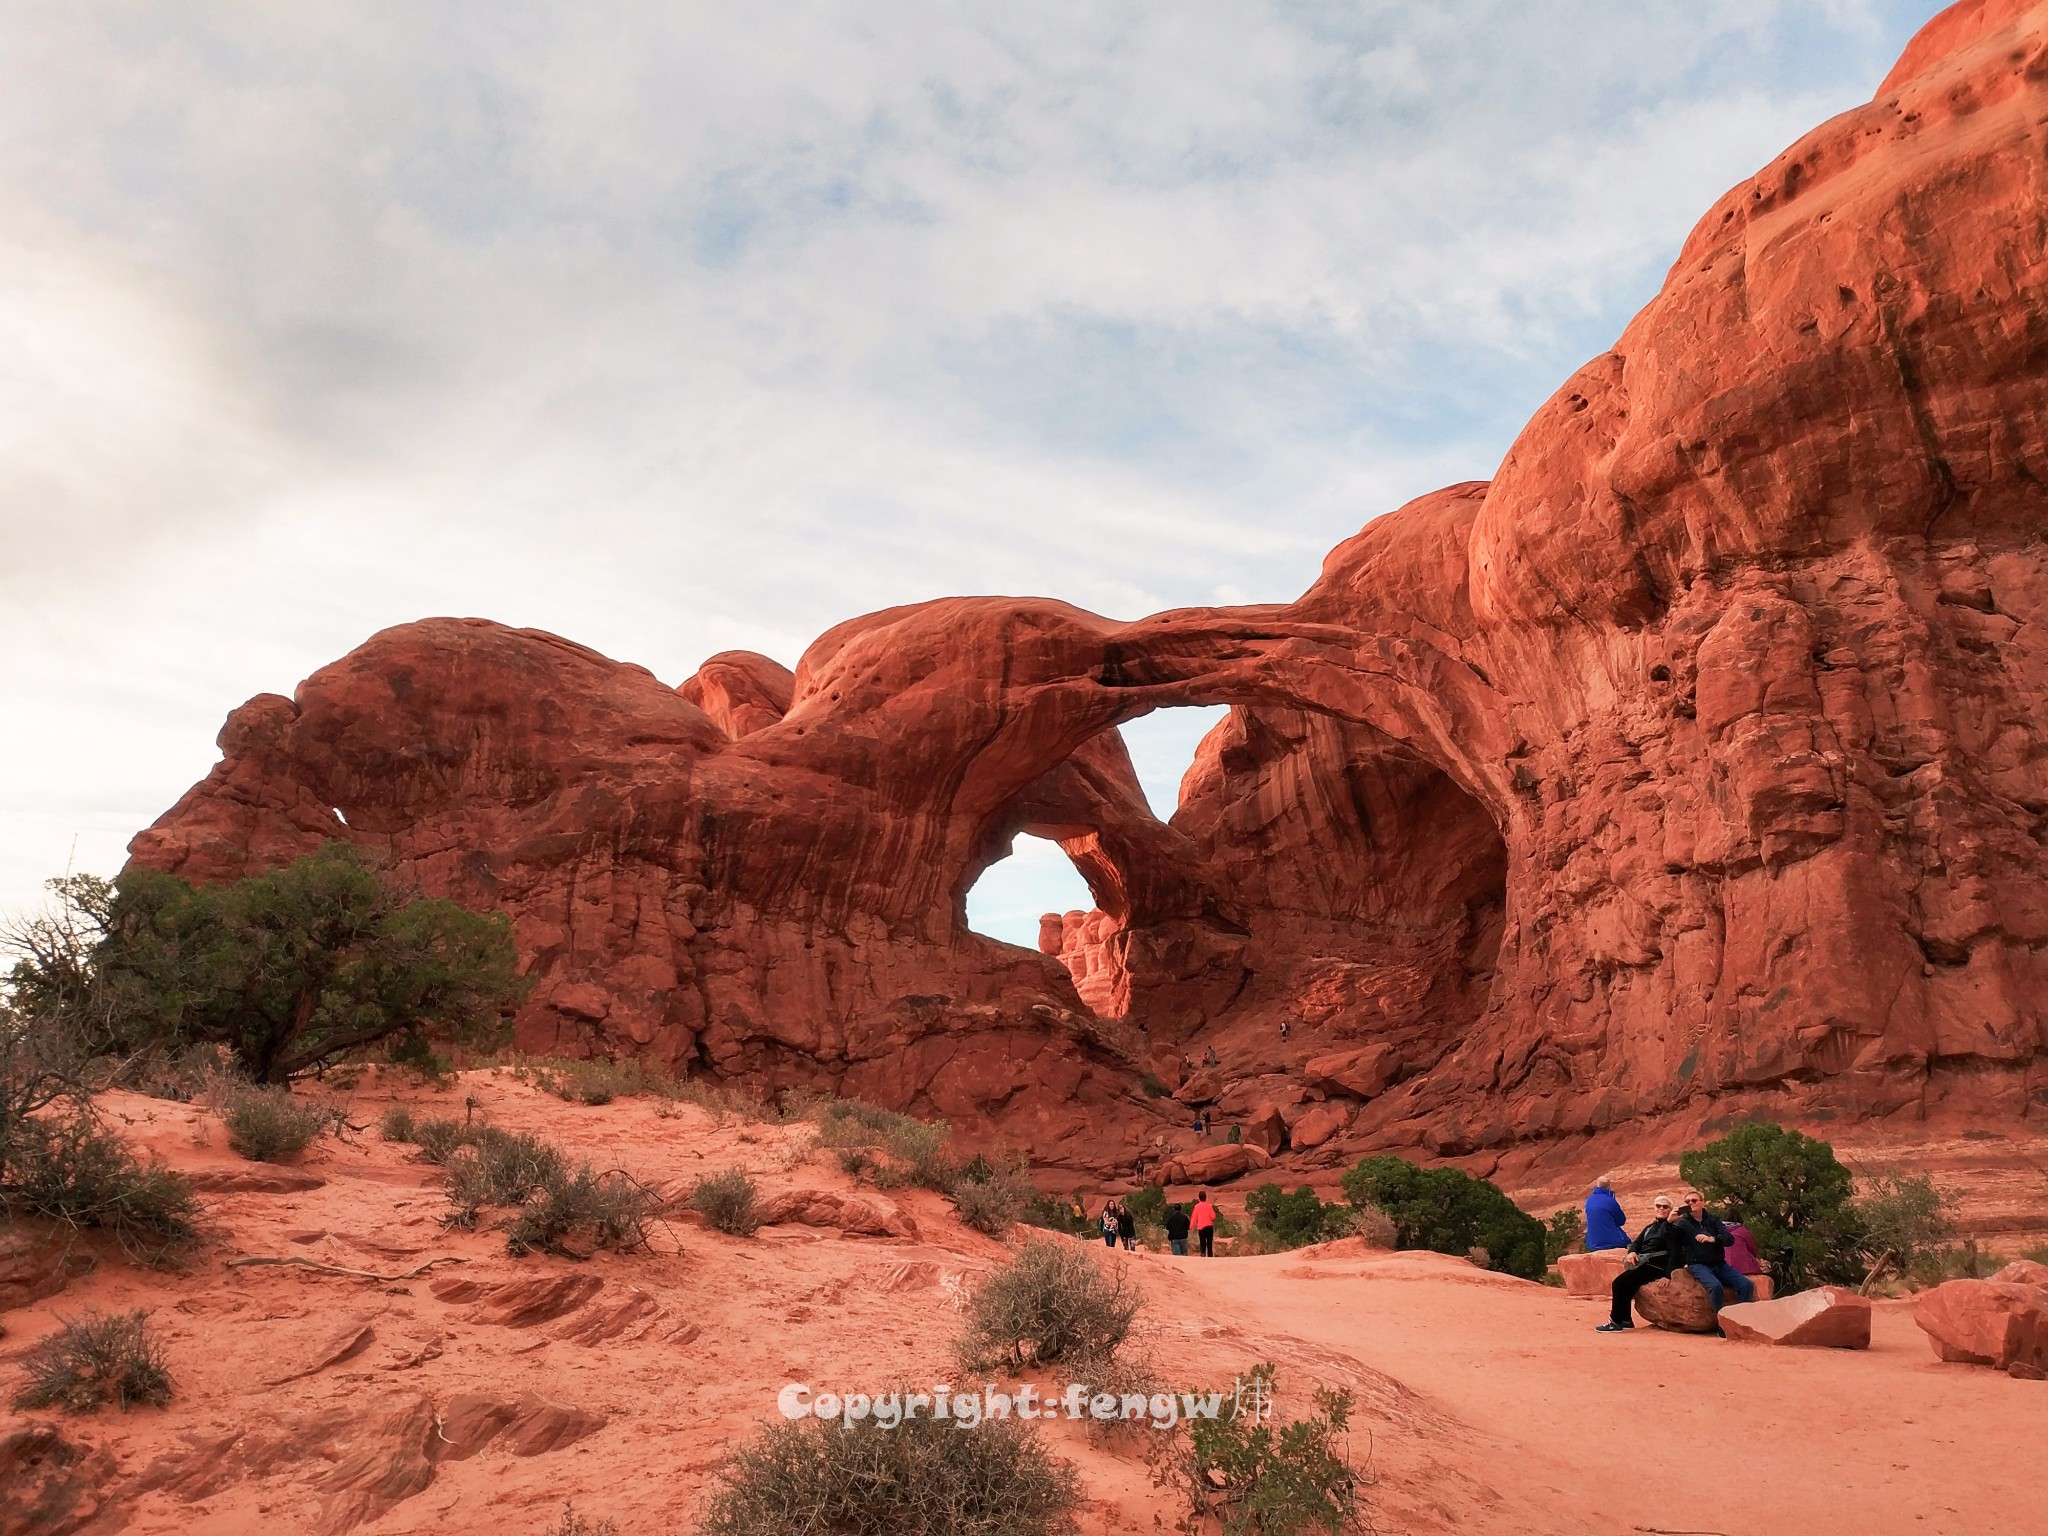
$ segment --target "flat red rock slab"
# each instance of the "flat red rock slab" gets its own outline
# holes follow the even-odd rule
[[[1727,1305],[1719,1315],[1720,1326],[1729,1339],[1792,1346],[1864,1349],[1870,1346],[1873,1307],[1867,1298],[1840,1287],[1823,1287],[1782,1298]]]

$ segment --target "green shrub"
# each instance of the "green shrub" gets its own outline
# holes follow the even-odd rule
[[[1076,1237],[1099,1239],[1099,1227],[1071,1198],[1034,1190],[1027,1198],[1020,1215],[1020,1220],[1031,1226]]]
[[[565,1502],[562,1515],[558,1521],[548,1529],[546,1536],[619,1536],[616,1523],[608,1519],[592,1522],[576,1514],[572,1503]]]
[[[380,1121],[380,1138],[386,1142],[403,1143],[413,1143],[417,1141],[413,1114],[409,1108],[398,1104],[387,1109]]]
[[[337,1112],[333,1108],[296,1099],[288,1087],[225,1083],[213,1095],[213,1106],[225,1126],[229,1147],[247,1159],[278,1163],[298,1154],[336,1122]]]
[[[599,1249],[630,1251],[647,1245],[646,1224],[654,1209],[654,1198],[636,1180],[616,1169],[599,1174],[585,1163],[570,1174],[558,1177],[525,1202],[505,1225],[508,1252],[516,1257],[535,1250],[573,1258],[585,1258]]]
[[[1815,1283],[1854,1283],[1863,1277],[1861,1224],[1850,1205],[1853,1180],[1828,1143],[1764,1122],[1746,1124],[1702,1148],[1686,1152],[1680,1159],[1680,1175],[1726,1215],[1733,1211],[1748,1226],[1762,1255],[1775,1262],[1787,1293]]]
[[[1545,1256],[1547,1264],[1554,1264],[1565,1254],[1582,1250],[1584,1241],[1584,1214],[1578,1207],[1568,1207],[1554,1213],[1545,1225]]]
[[[1353,1207],[1376,1206],[1394,1221],[1398,1247],[1467,1256],[1476,1248],[1486,1250],[1488,1267],[1532,1280],[1540,1277],[1546,1268],[1544,1225],[1520,1210],[1495,1185],[1451,1168],[1423,1168],[1394,1156],[1365,1158],[1344,1176],[1343,1189]]]
[[[119,1138],[82,1109],[66,1119],[26,1120],[18,1127],[0,1183],[0,1206],[10,1218],[37,1216],[74,1226],[108,1231],[132,1260],[151,1267],[174,1265],[199,1238],[198,1209],[187,1181],[158,1162],[141,1163]]]
[[[1337,1533],[1360,1529],[1359,1477],[1339,1450],[1338,1441],[1347,1429],[1353,1400],[1347,1391],[1317,1388],[1314,1414],[1282,1425],[1249,1409],[1252,1402],[1272,1403],[1276,1369],[1269,1363],[1254,1367],[1233,1397],[1232,1412],[1189,1420],[1186,1447],[1178,1462],[1190,1505],[1190,1528],[1207,1528],[1205,1521],[1214,1520],[1226,1536],[1294,1536],[1313,1531]]]
[[[957,1181],[948,1194],[963,1224],[991,1236],[999,1236],[1018,1221],[1030,1197],[1029,1185],[1018,1175],[999,1173],[993,1177],[979,1182],[965,1179]]]
[[[835,1150],[856,1149],[869,1153],[882,1152],[888,1161],[874,1160],[871,1175],[877,1186],[887,1188],[911,1185],[946,1193],[960,1173],[948,1156],[949,1127],[943,1122],[926,1122],[858,1100],[805,1095],[791,1099],[791,1116],[813,1120],[819,1127],[818,1145]]]
[[[1015,1371],[1061,1361],[1104,1365],[1114,1360],[1143,1304],[1120,1264],[1105,1273],[1085,1246],[1034,1238],[972,1289],[965,1310],[965,1326],[955,1348],[962,1364],[971,1370],[1006,1367]]]
[[[1953,1234],[1952,1202],[1925,1175],[1881,1174],[1867,1181],[1864,1192],[1852,1201],[1851,1210],[1860,1233],[1869,1276],[1887,1271],[1909,1276],[1929,1269]]]
[[[1163,1224],[1167,1203],[1165,1190],[1159,1185],[1147,1185],[1122,1198],[1124,1204],[1141,1226]]]
[[[680,1090],[675,1078],[655,1063],[632,1058],[624,1061],[514,1058],[509,1065],[512,1074],[566,1101],[598,1107],[620,1098],[647,1095],[676,1098]]]
[[[1036,1434],[1017,1421],[993,1418],[970,1431],[921,1415],[884,1430],[872,1415],[844,1424],[812,1420],[768,1427],[724,1462],[700,1526],[701,1536],[764,1536],[768,1533],[814,1532],[834,1536],[1055,1536],[1072,1531],[1082,1492],[1073,1468],[1049,1454]]]
[[[406,1138],[418,1146],[423,1156],[430,1162],[445,1164],[459,1149],[472,1145],[485,1128],[482,1122],[467,1122],[446,1117],[433,1117],[412,1123],[410,1135]]]
[[[23,1361],[29,1384],[14,1398],[17,1409],[57,1408],[76,1413],[92,1412],[110,1401],[124,1410],[137,1403],[161,1408],[169,1402],[173,1389],[162,1348],[154,1337],[144,1310],[106,1316],[90,1311],[33,1347]]]
[[[740,1168],[730,1168],[699,1180],[690,1195],[691,1204],[716,1229],[731,1235],[750,1236],[759,1227],[757,1190],[753,1180]]]
[[[1301,1186],[1289,1195],[1275,1182],[1259,1186],[1247,1199],[1247,1212],[1252,1218],[1252,1232],[1270,1241],[1273,1251],[1305,1246],[1344,1235],[1352,1229],[1352,1213],[1338,1204],[1322,1202],[1311,1187]]]
[[[456,1205],[473,1210],[484,1205],[520,1206],[535,1195],[561,1185],[568,1176],[566,1161],[559,1149],[529,1133],[508,1133],[493,1127],[480,1126],[468,1144],[452,1152],[446,1162],[450,1195]]]

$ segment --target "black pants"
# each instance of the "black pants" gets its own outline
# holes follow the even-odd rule
[[[1198,1230],[1200,1256],[1213,1256],[1213,1241],[1214,1231],[1213,1227],[1204,1227]]]
[[[1632,1305],[1637,1292],[1654,1281],[1666,1278],[1669,1272],[1650,1265],[1637,1265],[1616,1277],[1612,1284],[1611,1321],[1619,1326],[1632,1326]]]

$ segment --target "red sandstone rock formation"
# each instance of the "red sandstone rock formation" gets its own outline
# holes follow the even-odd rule
[[[1219,1105],[1233,1083],[1295,1082],[1272,1106],[1363,1105],[1302,1158],[1332,1166],[1368,1146],[1415,1145],[1446,1156],[1598,1131],[1653,1114],[1922,1115],[1941,1105],[2007,1120],[2048,1099],[2042,996],[2048,993],[2048,248],[2048,7],[1973,0],[1931,22],[1870,103],[1827,122],[1708,210],[1652,304],[1534,416],[1491,481],[1450,487],[1367,524],[1298,602],[1111,622],[1052,601],[956,598],[865,615],[821,636],[789,680],[766,659],[727,653],[679,689],[552,636],[451,619],[387,630],[284,697],[260,696],[229,717],[220,766],[132,846],[135,860],[205,880],[239,875],[347,836],[426,889],[510,912],[538,986],[519,1023],[526,1049],[652,1055],[768,1089],[805,1082],[937,1114],[1093,1170],[1194,1145],[1175,1108],[1138,1090],[1199,1045],[1220,1051]],[[1099,910],[1056,946],[1078,970],[967,931],[964,892],[1021,830],[1057,837],[1089,880]],[[1170,824],[1150,816],[1113,727],[1161,705],[1236,705],[1204,745]],[[1370,1092],[1325,1067],[1339,1052],[1394,1065]]]

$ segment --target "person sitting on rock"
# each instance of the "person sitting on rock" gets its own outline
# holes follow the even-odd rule
[[[1634,1327],[1632,1308],[1636,1293],[1649,1284],[1667,1277],[1680,1266],[1683,1250],[1672,1219],[1673,1201],[1660,1193],[1653,1202],[1654,1216],[1629,1246],[1631,1267],[1612,1281],[1610,1320],[1596,1329],[1601,1332],[1631,1331]]]
[[[1631,1240],[1625,1229],[1625,1212],[1611,1189],[1611,1174],[1598,1177],[1584,1204],[1584,1245],[1587,1252],[1628,1248]]]
[[[1216,1221],[1216,1210],[1206,1190],[1200,1190],[1190,1218],[1191,1225],[1197,1236],[1200,1255],[1206,1257],[1213,1256],[1213,1240]]]
[[[1685,1268],[1706,1290],[1713,1309],[1717,1314],[1723,1306],[1726,1291],[1733,1290],[1742,1303],[1754,1300],[1754,1287],[1750,1280],[1727,1263],[1724,1254],[1734,1239],[1720,1218],[1707,1211],[1702,1193],[1690,1189],[1685,1195],[1686,1209],[1672,1224],[1681,1237]]]
[[[1190,1219],[1186,1208],[1178,1204],[1170,1204],[1166,1210],[1163,1222],[1171,1253],[1177,1256],[1186,1256],[1188,1251],[1187,1241],[1190,1228]]]

